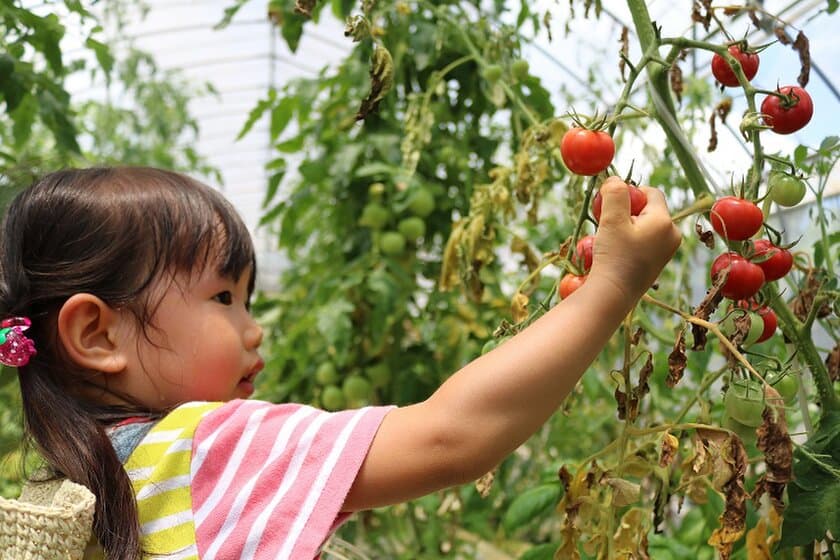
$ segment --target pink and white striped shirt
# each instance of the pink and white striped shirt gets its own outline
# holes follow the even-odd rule
[[[188,403],[175,409],[152,428],[124,463],[136,494],[144,549],[149,551],[147,558],[222,560],[244,559],[263,560],[291,559],[304,560],[316,559],[324,542],[348,516],[340,511],[346,496],[362,464],[381,421],[393,407],[370,407],[333,413],[298,404],[275,404],[252,400],[237,400],[225,403]]]

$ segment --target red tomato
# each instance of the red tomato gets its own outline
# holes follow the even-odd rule
[[[576,127],[568,130],[562,137],[560,148],[562,158],[567,168],[575,174],[587,176],[594,176],[608,168],[613,159],[615,152],[615,145],[611,136],[605,132]]]
[[[595,237],[592,235],[587,235],[579,240],[576,245],[575,253],[576,257],[576,264],[583,269],[584,272],[588,272],[591,268],[593,260],[593,249]]]
[[[796,86],[784,86],[778,89],[779,93],[789,96],[791,100],[786,100],[774,95],[769,95],[762,101],[761,112],[764,116],[764,122],[775,132],[779,134],[790,134],[803,128],[812,118],[814,109],[811,97],[803,88]]]
[[[638,216],[644,208],[646,206],[647,200],[645,193],[640,188],[630,185],[629,187],[631,207],[631,216]],[[600,217],[602,208],[602,197],[599,191],[592,200],[592,212],[596,222],[600,221]]]
[[[793,256],[789,251],[775,246],[767,239],[759,239],[754,242],[755,251],[752,260],[763,270],[765,277],[765,281],[774,281],[783,277],[791,270],[793,263]]]
[[[735,196],[727,196],[717,200],[711,208],[710,219],[713,229],[723,238],[729,240],[745,240],[756,234],[762,225],[764,217],[760,208],[752,202]]]
[[[728,252],[720,255],[713,261],[710,272],[711,277],[713,281],[728,270],[728,276],[720,291],[724,296],[734,300],[749,299],[757,293],[764,283],[764,274],[761,268],[734,252]]]
[[[778,326],[778,320],[774,311],[767,306],[763,306],[754,301],[749,301],[742,300],[737,303],[738,306],[745,309],[750,309],[757,312],[759,316],[763,319],[763,323],[764,327],[762,333],[756,341],[758,343],[765,341],[772,337]]]
[[[735,87],[740,85],[740,84],[733,70],[722,56],[715,54],[712,59],[711,66],[712,72],[718,82],[727,87]],[[759,57],[757,53],[743,52],[737,45],[733,45],[728,48],[729,53],[738,60],[747,80],[751,80],[756,75],[759,65]]]
[[[565,299],[584,284],[586,280],[587,276],[585,275],[580,276],[569,273],[564,275],[558,286],[558,292],[561,299]]]

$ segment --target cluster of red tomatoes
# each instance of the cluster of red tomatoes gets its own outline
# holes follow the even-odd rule
[[[593,260],[594,235],[586,235],[577,242],[573,255],[573,263],[581,274],[569,273],[563,276],[558,286],[558,293],[561,299],[565,299],[585,282],[588,273],[591,268]],[[647,204],[647,198],[643,191],[636,186],[630,185],[631,215],[638,216]],[[600,221],[602,202],[600,191],[593,199],[591,209],[596,222]]]
[[[798,86],[781,86],[775,93],[767,95],[762,102],[761,111],[765,124],[777,134],[789,134],[797,131],[804,127],[812,118],[814,109],[812,99],[806,90]],[[728,47],[728,51],[738,62],[747,80],[752,80],[757,73],[760,61],[759,56],[756,52],[744,51],[737,43]],[[725,87],[739,87],[740,83],[732,68],[724,57],[716,53],[712,59],[711,67],[713,75],[720,84]]]
[[[728,251],[718,256],[711,265],[710,275],[715,282],[722,277],[721,294],[735,301],[736,306],[755,313],[749,333],[742,344],[746,346],[766,340],[776,331],[777,318],[771,309],[756,302],[754,298],[765,283],[781,279],[792,269],[793,256],[787,249],[776,246],[769,239],[758,239],[740,245],[741,251]],[[763,212],[752,201],[732,196],[726,196],[716,201],[711,209],[710,220],[714,231],[728,242],[746,241],[757,234],[763,223]]]

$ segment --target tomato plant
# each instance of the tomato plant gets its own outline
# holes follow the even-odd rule
[[[563,161],[570,171],[579,175],[590,176],[596,175],[607,169],[612,161],[615,153],[615,144],[611,136],[605,132],[596,130],[575,127],[568,130],[562,137],[560,148]]]
[[[757,73],[760,61],[758,53],[742,51],[738,45],[732,45],[728,47],[728,52],[738,61],[747,80],[752,80]],[[725,58],[715,52],[712,59],[711,66],[712,72],[716,80],[726,87],[735,87],[740,85],[740,84],[733,70]]]
[[[778,280],[783,277],[791,270],[793,263],[793,257],[790,251],[775,246],[768,239],[759,239],[753,242],[754,248],[754,252],[751,260],[763,270],[766,282]]]
[[[711,278],[716,281],[721,274],[727,274],[726,279],[721,288],[721,292],[724,296],[735,300],[748,299],[755,295],[761,288],[765,281],[764,273],[761,267],[751,262],[734,252],[728,252],[720,255],[713,261],[710,271]]]
[[[756,234],[765,220],[761,209],[751,201],[732,196],[727,196],[717,200],[713,205],[710,212],[710,220],[713,228],[722,238],[730,240],[745,240]]]
[[[772,171],[768,178],[769,195],[774,202],[780,206],[787,207],[793,207],[800,203],[803,199],[806,193],[806,184],[802,179],[781,171]]]
[[[558,285],[558,294],[561,299],[565,299],[571,295],[575,291],[583,285],[586,280],[586,275],[576,275],[569,273],[562,277]]]
[[[629,191],[630,195],[631,213],[632,216],[638,216],[647,204],[647,198],[644,191],[635,186],[631,185]],[[592,212],[596,222],[600,221],[602,202],[602,197],[599,191],[593,198],[592,205]]]
[[[761,105],[761,112],[764,116],[765,122],[776,134],[788,134],[798,131],[810,122],[814,111],[813,101],[807,91],[801,87],[795,86],[783,86],[778,89],[777,93],[781,95],[771,94],[764,99]]]

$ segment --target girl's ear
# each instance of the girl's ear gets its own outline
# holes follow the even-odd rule
[[[60,341],[71,360],[79,366],[87,369],[104,373],[118,373],[124,370],[127,364],[126,356],[120,343],[119,333],[124,326],[120,324],[124,319],[123,314],[115,311],[102,300],[91,294],[82,293],[71,296],[63,305],[58,314],[58,333]]]

